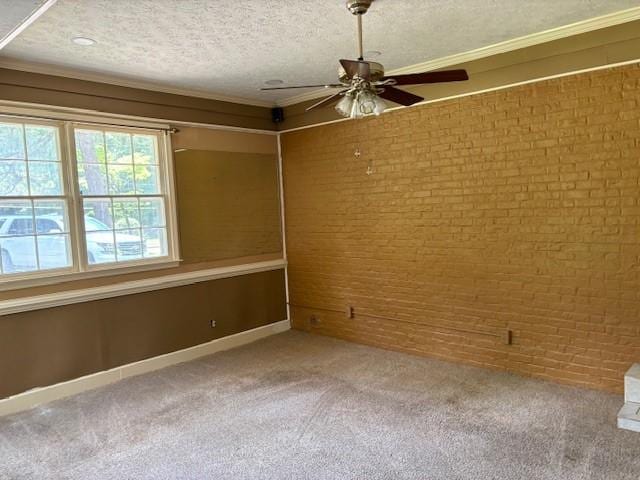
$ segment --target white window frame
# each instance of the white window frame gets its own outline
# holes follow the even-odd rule
[[[61,282],[176,267],[180,262],[174,171],[169,125],[123,120],[119,118],[100,117],[55,113],[39,110],[2,107],[0,111],[0,121],[27,124],[40,124],[54,126],[58,128],[62,180],[65,190],[63,195],[67,202],[72,262],[72,267],[0,275],[0,291],[32,287]],[[76,129],[95,129],[120,132],[150,134],[156,136],[157,140],[159,171],[159,181],[165,208],[167,243],[167,256],[119,262],[99,264],[89,264],[86,249],[82,199],[79,186],[74,131]],[[24,196],[25,199],[38,198]]]

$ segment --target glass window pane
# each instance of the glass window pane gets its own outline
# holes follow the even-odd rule
[[[121,229],[140,228],[140,218],[138,206],[138,198],[128,199],[113,198],[113,205],[114,225],[116,229]]]
[[[165,226],[164,200],[161,198],[140,198],[140,219],[143,227],[161,227]]]
[[[158,164],[156,142],[156,137],[151,135],[133,135],[134,162],[138,164]]]
[[[40,126],[32,125],[25,128],[26,133],[27,153],[29,160],[58,161],[58,151],[57,128],[49,126]]]
[[[83,200],[85,228],[86,232],[93,231],[98,231],[111,230],[113,227],[113,220],[111,203],[111,199],[85,199]]]
[[[113,262],[116,260],[115,251],[114,232],[110,230],[108,231],[87,231],[86,236],[87,261],[91,264],[99,264]]]
[[[50,218],[46,218],[36,217],[36,233],[39,235],[49,234],[53,234],[62,232],[61,227],[56,221]]]
[[[15,216],[11,221],[10,226],[7,232],[9,236],[14,235],[32,235],[34,232],[33,225],[33,221],[32,217],[28,216]]]
[[[116,195],[121,195],[134,194],[134,174],[133,165],[114,165],[110,164],[107,165],[109,178],[109,194]]]
[[[106,144],[107,160],[108,163],[122,163],[129,164],[133,162],[132,153],[131,136],[125,133],[111,132],[107,132],[105,135]]]
[[[45,269],[66,268],[71,266],[72,262],[70,252],[70,238],[68,234],[54,234],[52,235],[38,235],[37,240],[40,269]]]
[[[12,161],[0,160],[0,196],[23,196],[28,195],[27,176],[26,161]]]
[[[36,257],[35,236],[18,236],[16,237],[0,237],[0,246],[2,261],[3,273],[25,272],[37,270],[38,266]]]
[[[118,261],[128,261],[142,258],[142,242],[141,231],[138,229],[131,229],[127,230],[119,230],[115,232],[115,236],[117,245],[117,257]]]
[[[32,205],[29,200],[6,200],[0,202],[0,218],[2,221],[2,225],[0,228],[0,236],[21,235],[33,235],[33,218]]]
[[[24,143],[23,136],[23,130],[22,125],[18,124],[0,124],[0,159],[25,159]]]
[[[136,193],[141,194],[155,194],[160,193],[159,184],[159,169],[157,166],[147,165],[136,165],[135,175],[136,187]]]
[[[159,257],[168,255],[166,232],[165,228],[155,228],[151,229],[143,229],[142,233],[143,241],[143,247],[144,257]]]
[[[144,195],[162,195],[160,177],[157,135],[133,134],[111,131],[100,131],[88,129],[76,129],[77,167],[81,192],[84,196],[83,205],[88,260],[90,264],[113,262],[125,262],[147,257],[167,256],[168,252],[164,198],[138,198]],[[95,198],[101,196],[109,198]]]
[[[35,196],[40,195],[63,195],[62,185],[60,163],[56,162],[45,162],[41,161],[31,162],[28,163],[29,175],[29,182],[31,190],[31,195]]]
[[[108,192],[107,172],[106,165],[102,164],[78,164],[78,178],[81,195],[106,195]]]
[[[78,163],[104,163],[106,159],[104,143],[104,137],[103,133],[99,131],[85,130],[77,129],[75,132],[76,153]]]
[[[61,200],[34,200],[34,208],[36,220],[36,232],[38,235],[42,234],[65,233],[69,233],[69,225],[66,210],[65,202]]]

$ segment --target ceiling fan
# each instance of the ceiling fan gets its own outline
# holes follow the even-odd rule
[[[398,75],[385,76],[383,65],[377,62],[365,61],[363,55],[362,26],[362,17],[368,10],[374,0],[347,0],[346,5],[349,11],[357,17],[358,46],[359,56],[357,60],[341,59],[338,71],[339,83],[329,84],[262,88],[261,90],[276,90],[317,87],[330,88],[341,88],[338,92],[308,107],[306,111],[331,104],[339,100],[335,108],[337,112],[346,117],[359,118],[372,113],[378,115],[386,109],[387,105],[382,98],[407,107],[423,100],[424,98],[397,88],[396,85],[411,85],[463,81],[468,80],[467,72],[461,69],[455,70],[417,73]]]

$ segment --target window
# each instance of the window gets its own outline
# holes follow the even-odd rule
[[[74,131],[79,189],[82,198],[87,259],[90,264],[124,262],[146,258],[162,257],[167,255],[167,237],[164,199],[160,185],[160,170],[156,135],[152,135],[103,130],[75,128]]]
[[[60,268],[72,267],[70,252],[70,237],[67,218],[68,201],[62,178],[62,167],[59,128],[48,124],[28,124],[9,122],[1,122],[0,127],[0,274],[4,275],[17,273]]]
[[[176,261],[175,221],[171,214],[174,208],[164,131],[77,124],[71,122],[35,121],[0,117],[0,282],[33,277],[101,271],[163,264]]]

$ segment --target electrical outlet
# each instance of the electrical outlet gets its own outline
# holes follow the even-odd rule
[[[311,326],[315,326],[319,325],[320,321],[320,319],[315,315],[311,315],[309,318],[309,322]]]
[[[347,319],[353,319],[355,316],[354,306],[348,305],[346,311],[346,315]]]
[[[216,326],[216,322],[215,320],[211,320],[210,322],[210,326],[211,328],[215,328]]]

